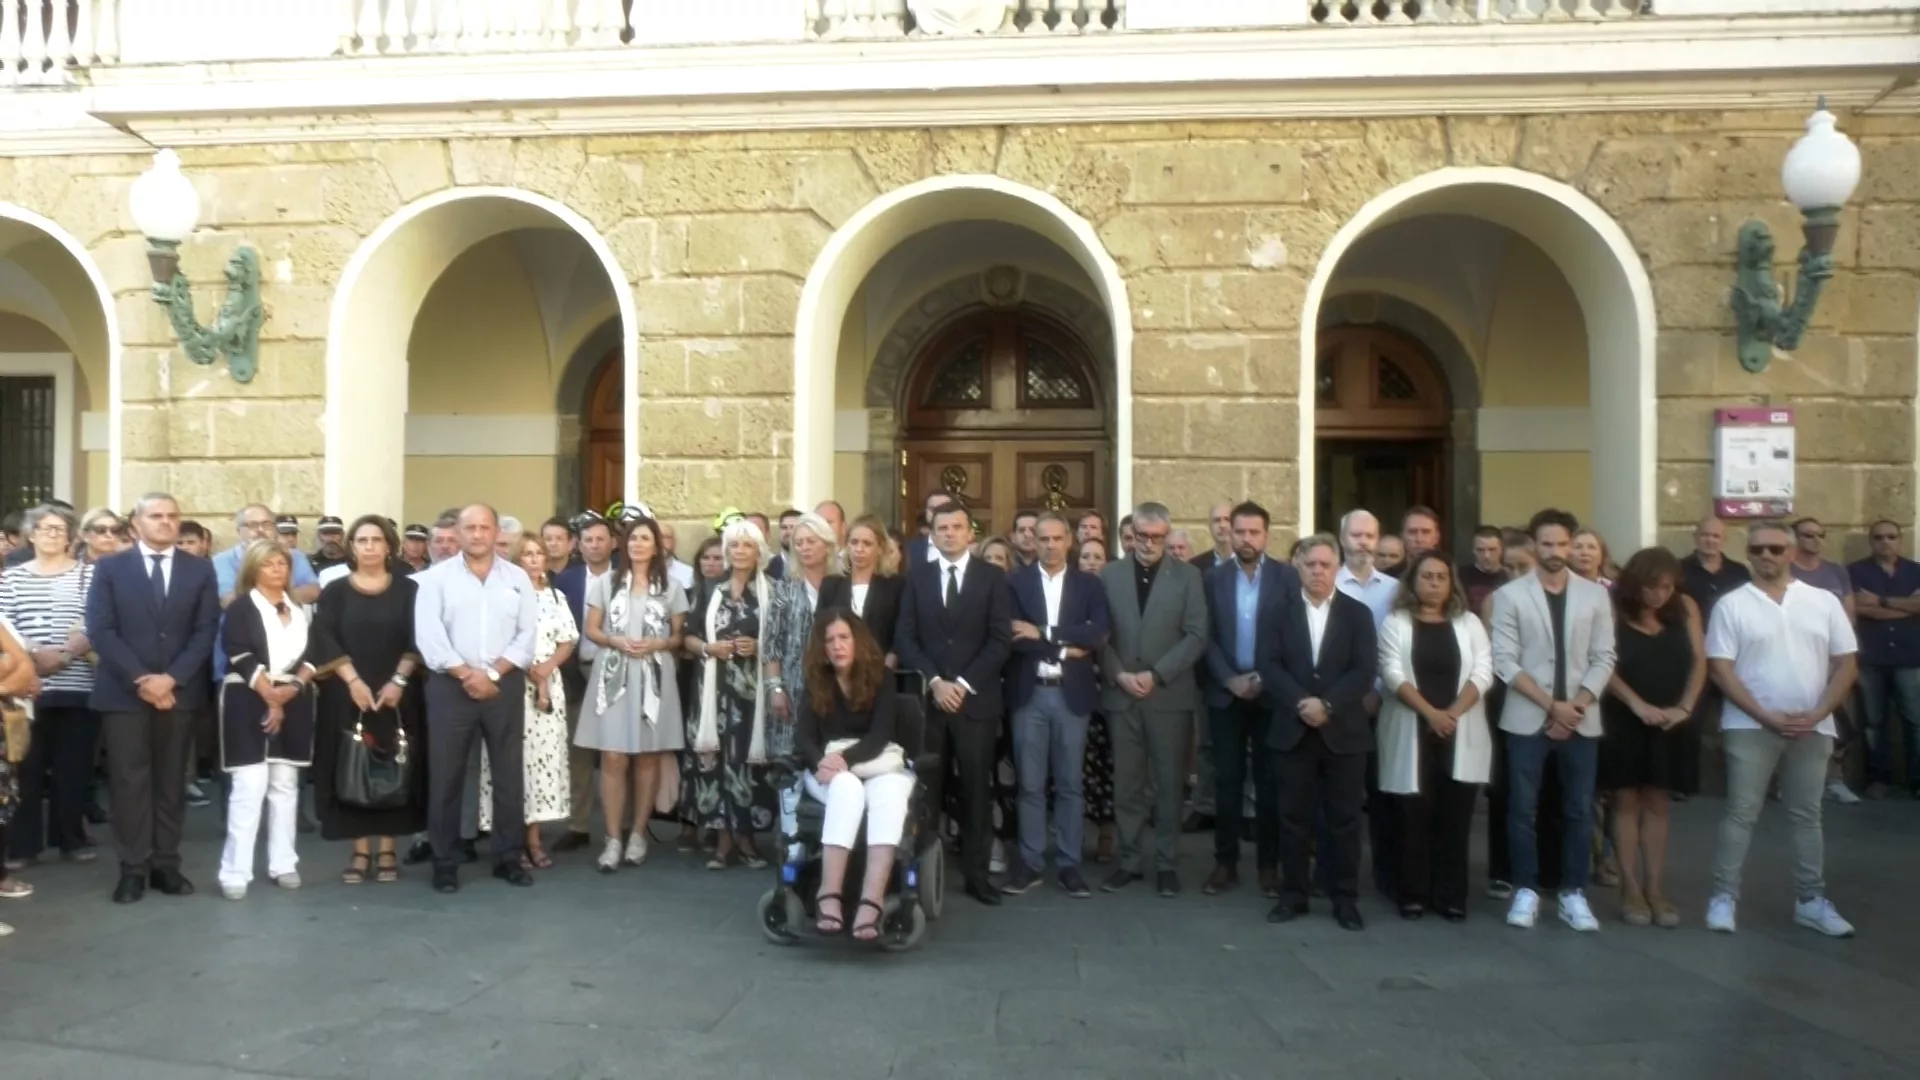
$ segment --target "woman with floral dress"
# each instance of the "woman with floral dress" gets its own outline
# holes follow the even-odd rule
[[[547,554],[538,536],[528,534],[520,539],[515,558],[534,586],[537,603],[537,624],[533,666],[527,671],[523,744],[523,800],[526,843],[524,862],[530,868],[547,869],[554,864],[542,845],[540,824],[566,820],[570,814],[566,697],[559,669],[578,644],[579,634],[567,601],[547,575]],[[481,831],[491,831],[491,770],[483,759],[479,799]]]
[[[719,838],[707,868],[724,870],[737,851],[745,864],[756,869],[767,865],[754,844],[754,833],[772,823],[772,796],[764,781],[770,722],[761,675],[762,646],[768,641],[762,618],[771,594],[765,570],[769,557],[767,541],[757,526],[743,517],[727,523],[721,536],[730,574],[709,591],[685,629],[686,648],[699,656],[698,707],[689,711],[689,734],[694,766],[684,781],[692,790],[691,804],[701,827],[715,831]]]
[[[589,680],[574,743],[601,753],[601,800],[607,830],[603,851],[596,864],[602,873],[614,873],[622,863],[639,867],[648,857],[648,826],[673,756],[685,746],[685,724],[674,657],[682,642],[683,622],[689,607],[685,591],[671,581],[660,527],[650,514],[642,514],[629,528],[622,567],[593,581],[586,599],[588,639],[600,647]]]

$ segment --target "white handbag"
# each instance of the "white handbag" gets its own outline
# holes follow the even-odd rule
[[[906,771],[906,763],[902,747],[890,742],[880,753],[870,760],[850,766],[849,771],[859,779],[864,780]],[[859,740],[847,738],[829,741],[824,750],[828,754],[842,754],[854,747]]]

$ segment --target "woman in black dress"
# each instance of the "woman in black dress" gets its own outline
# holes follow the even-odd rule
[[[1665,898],[1663,880],[1670,797],[1673,792],[1693,793],[1698,783],[1698,726],[1688,721],[1707,679],[1701,614],[1693,601],[1679,590],[1683,570],[1668,549],[1657,547],[1641,550],[1630,559],[1613,589],[1616,612],[1616,665],[1602,704],[1605,730],[1600,751],[1598,786],[1613,795],[1615,843],[1620,864],[1623,919],[1632,925],[1678,926],[1678,910]]]
[[[354,570],[323,589],[313,627],[312,657],[326,677],[321,681],[314,766],[314,797],[324,840],[353,840],[353,853],[342,879],[345,884],[362,884],[371,870],[382,884],[399,880],[395,836],[414,834],[426,829],[426,748],[422,696],[410,679],[419,663],[414,641],[415,581],[391,573],[389,557],[397,545],[391,526],[371,514],[355,521],[348,535]],[[342,804],[336,795],[341,741],[356,729],[383,754],[406,753],[411,798],[403,808],[372,811]]]

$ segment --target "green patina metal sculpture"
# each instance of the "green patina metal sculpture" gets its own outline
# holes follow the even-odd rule
[[[1773,276],[1774,239],[1764,223],[1749,220],[1739,229],[1737,254],[1737,274],[1730,300],[1736,319],[1738,360],[1746,371],[1756,373],[1765,369],[1775,348],[1790,352],[1798,347],[1826,282],[1834,275],[1834,264],[1831,251],[1839,213],[1837,208],[1805,211],[1807,243],[1800,251],[1792,301],[1782,306],[1780,289]]]
[[[155,250],[149,254],[174,263],[170,275],[156,275],[152,298],[166,309],[175,333],[189,359],[200,365],[211,364],[217,355],[224,355],[234,381],[249,383],[258,369],[259,333],[265,316],[260,297],[260,267],[257,253],[250,247],[240,247],[228,262],[225,272],[227,291],[211,326],[202,327],[195,316],[189,280],[177,268],[177,245],[151,241]]]

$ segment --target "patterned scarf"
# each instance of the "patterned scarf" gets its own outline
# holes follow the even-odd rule
[[[694,749],[697,754],[717,754],[719,750],[718,727],[718,697],[717,686],[720,675],[720,662],[710,656],[703,659],[699,726],[696,733]],[[751,738],[747,764],[766,764],[764,720],[765,710],[765,680],[756,675]],[[709,597],[705,621],[704,641],[711,644],[717,635],[721,608],[731,589],[731,576],[718,582]],[[753,663],[760,664],[764,655],[768,604],[767,580],[763,572],[756,572],[752,591],[763,610]]]
[[[665,665],[663,654],[656,652],[635,659],[616,649],[608,649],[596,688],[596,704],[600,713],[605,714],[611,705],[618,702],[627,690],[629,667],[636,659],[641,665],[644,684],[643,717],[649,725],[658,724]],[[630,577],[628,583],[611,596],[606,613],[604,632],[610,636],[636,636],[642,638],[662,638],[668,635],[668,622],[664,604],[649,584],[646,600],[641,604],[639,632],[633,635],[631,624],[632,581]]]

